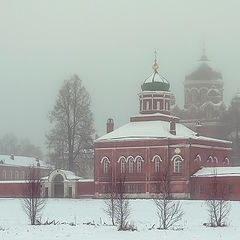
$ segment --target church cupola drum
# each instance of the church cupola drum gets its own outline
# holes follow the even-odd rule
[[[140,113],[143,114],[147,114],[160,113],[169,115],[170,113],[170,85],[168,81],[161,75],[160,76],[159,71],[158,72],[159,67],[156,60],[156,53],[155,51],[155,56],[154,65],[152,66],[153,70],[153,72],[144,82],[141,86],[142,92],[138,94],[140,103]]]

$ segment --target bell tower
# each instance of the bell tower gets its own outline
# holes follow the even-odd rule
[[[155,52],[155,56],[154,63],[152,67],[153,68],[153,72],[144,82],[141,86],[142,92],[138,94],[139,98],[140,108],[140,114],[149,114],[160,113],[168,115],[170,115],[170,85],[168,81],[161,75],[160,75],[158,70],[159,68],[156,58],[156,50]]]

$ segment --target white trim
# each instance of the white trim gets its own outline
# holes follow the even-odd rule
[[[227,162],[226,163],[226,165],[229,165],[230,163],[230,161],[228,157],[226,157],[223,159],[223,163]]]
[[[156,159],[157,158],[162,162],[163,161],[160,155],[156,154],[157,155],[154,155],[151,161],[154,162]]]
[[[108,157],[106,156],[104,156],[100,161],[101,165],[103,162],[103,161],[107,160],[109,164],[110,162],[110,161]]]
[[[122,155],[118,158],[117,162],[119,163],[122,159],[124,159],[126,163],[127,160],[126,157]]]
[[[213,158],[215,161],[215,163],[218,163],[218,159],[215,155]]]
[[[194,162],[198,161],[197,162],[199,161],[200,163],[202,160],[200,155],[198,154],[197,154],[194,159]]]
[[[183,157],[181,155],[177,154],[175,155],[171,158],[171,161],[174,161],[175,159],[175,158],[179,157],[181,161],[184,161]]]
[[[212,156],[210,154],[207,158],[206,162],[209,163],[209,162],[213,163],[214,161]]]
[[[142,163],[143,161],[144,163],[144,160],[142,156],[141,155],[137,155],[135,158],[135,160],[136,162],[139,157]]]
[[[127,162],[132,158],[135,163],[136,161],[136,159],[131,155],[130,155],[126,158],[126,162]]]

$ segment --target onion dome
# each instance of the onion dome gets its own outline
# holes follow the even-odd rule
[[[154,71],[144,82],[141,86],[142,91],[165,91],[169,92],[170,85],[168,81],[164,77],[159,74],[158,69],[159,67],[156,61],[156,50],[155,52],[155,59],[154,64],[152,67]]]
[[[205,51],[205,47],[203,45],[202,55],[199,61],[200,61],[200,64],[197,69],[190,74],[186,76],[186,80],[215,80],[222,79],[222,74],[212,69],[209,64],[209,61],[206,55]]]

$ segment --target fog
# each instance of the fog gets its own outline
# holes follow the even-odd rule
[[[136,0],[123,0],[119,1],[109,0],[93,1],[89,0],[63,1],[43,0],[39,1],[25,0],[5,1],[1,0],[0,11],[0,118],[0,136],[10,132],[21,138],[28,138],[35,144],[44,148],[45,140],[45,135],[49,130],[48,112],[53,108],[57,94],[64,80],[74,74],[78,74],[91,96],[96,130],[99,136],[105,133],[106,120],[110,117],[114,118],[116,128],[128,122],[130,116],[138,113],[138,99],[137,94],[140,90],[140,86],[151,73],[155,49],[157,54],[159,70],[170,82],[172,91],[175,95],[178,106],[183,106],[183,83],[185,76],[197,66],[197,61],[201,55],[203,41],[205,41],[207,55],[215,69],[222,73],[224,81],[224,102],[228,105],[233,95],[240,86],[239,60],[240,56],[239,46],[240,38],[239,24],[240,20],[240,1],[198,0],[173,1],[151,0],[146,1]]]

